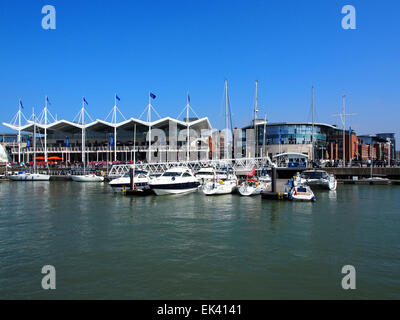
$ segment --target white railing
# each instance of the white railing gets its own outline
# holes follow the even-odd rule
[[[135,168],[147,171],[151,173],[161,173],[169,169],[177,167],[187,167],[194,171],[198,171],[200,168],[207,167],[222,168],[229,166],[237,173],[241,173],[250,172],[255,166],[256,172],[265,168],[270,168],[275,166],[268,157],[266,158],[244,158],[224,160],[211,160],[189,161],[171,162],[149,163],[136,163]],[[109,178],[116,178],[121,176],[128,172],[134,166],[131,164],[120,164],[112,166],[108,174]]]

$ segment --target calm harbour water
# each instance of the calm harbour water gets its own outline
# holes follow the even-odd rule
[[[233,195],[207,197],[200,193],[177,196],[134,198],[113,194],[107,184],[86,184],[71,182],[37,182],[33,183],[1,182],[0,187],[0,299],[371,299],[400,299],[400,186],[355,186],[339,185],[337,192],[317,192],[317,203],[300,203],[265,201],[260,197],[246,198]],[[341,270],[344,265],[353,265],[357,272],[357,290],[346,291],[341,288]],[[54,265],[56,269],[57,290],[46,291],[41,288],[41,268],[45,265]]]

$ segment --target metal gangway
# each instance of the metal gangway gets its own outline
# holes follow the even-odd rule
[[[127,173],[132,168],[148,171],[151,174],[161,174],[169,169],[177,167],[186,167],[195,172],[202,168],[211,167],[218,169],[227,168],[227,167],[232,168],[237,175],[244,175],[255,167],[256,172],[265,169],[269,169],[276,166],[270,159],[269,157],[260,157],[258,158],[244,158],[216,160],[206,160],[188,161],[170,162],[148,163],[124,164],[117,164],[112,166],[108,174],[108,178],[112,179],[120,177]]]

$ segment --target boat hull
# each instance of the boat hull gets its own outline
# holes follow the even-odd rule
[[[165,189],[167,188],[153,188],[153,186],[151,190],[158,196],[166,195],[170,195],[183,194],[187,193],[196,192],[198,189],[198,187],[189,188],[183,189],[184,188],[179,188],[175,189],[171,188]]]
[[[241,186],[238,190],[240,194],[240,195],[245,196],[251,196],[260,195],[262,191],[263,190],[259,187],[248,187]]]
[[[14,175],[7,177],[12,181],[49,181],[50,179],[50,175],[38,174],[22,174],[18,175]]]
[[[72,180],[76,182],[102,182],[104,181],[104,177],[96,176],[71,176]]]

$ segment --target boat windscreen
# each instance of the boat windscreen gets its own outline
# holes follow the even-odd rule
[[[329,177],[327,173],[326,172],[318,171],[312,171],[308,172],[304,172],[302,173],[302,177],[306,179],[322,179],[320,178],[327,179]]]
[[[181,176],[181,172],[166,172],[161,176],[168,177],[176,177]]]

